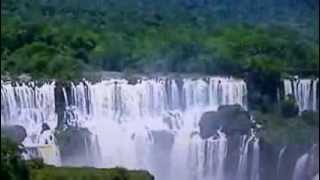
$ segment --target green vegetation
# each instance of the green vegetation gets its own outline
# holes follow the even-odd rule
[[[25,162],[21,159],[20,153],[21,149],[19,148],[17,144],[14,143],[8,139],[3,137],[1,137],[1,171],[0,176],[1,174],[1,179],[10,180],[28,180],[29,174],[29,172]]]
[[[286,118],[294,117],[298,115],[299,111],[299,108],[293,96],[291,95],[290,95],[285,98],[287,99],[285,99],[280,102],[281,106],[281,115]]]
[[[263,125],[264,129],[262,132],[262,135],[269,143],[274,144],[313,144],[319,142],[319,120],[317,119],[319,116],[318,112],[305,112],[303,116],[297,116],[289,118],[286,118],[279,114],[275,113],[257,113],[255,116],[256,120]]]
[[[44,180],[42,179],[51,180],[58,180],[62,179],[67,180],[71,180],[75,179],[80,180],[153,180],[153,178],[149,173],[141,171],[130,171],[130,172],[125,169],[121,168],[105,169],[83,168],[72,168],[66,167],[62,168],[46,166],[46,167],[39,169],[32,169],[31,172],[31,179],[34,180]]]
[[[18,145],[14,143],[8,139],[1,137],[1,179],[10,180],[63,180],[117,180],[153,180],[153,176],[145,171],[129,171],[123,168],[102,169],[98,169],[86,167],[81,168],[61,167],[56,167],[45,165],[42,160],[34,160],[26,161],[22,160],[21,154],[21,150]]]
[[[2,12],[1,19],[1,74],[19,75],[23,73],[31,74],[33,78],[44,79],[48,78],[71,79],[79,77],[82,72],[86,72],[103,70],[116,71],[142,72],[146,73],[155,71],[172,72],[243,75],[246,72],[258,72],[275,74],[296,73],[315,74],[319,71],[318,67],[319,63],[318,42],[314,31],[318,25],[314,23],[316,9],[313,1],[305,1],[299,3],[284,13],[284,17],[274,15],[267,13],[263,16],[256,10],[260,8],[279,12],[283,7],[265,3],[257,3],[256,6],[244,0],[241,4],[250,8],[235,8],[243,10],[232,11],[228,2],[218,4],[210,3],[205,5],[191,1],[186,4],[179,0],[172,0],[164,2],[159,2],[136,0],[129,0],[122,2],[110,0],[101,2],[96,0],[88,4],[81,1],[73,1],[63,3],[53,0],[46,3],[37,0],[27,1],[4,0],[0,3]],[[306,13],[302,15],[294,14],[299,10]],[[285,23],[288,19],[292,20],[291,24]]]

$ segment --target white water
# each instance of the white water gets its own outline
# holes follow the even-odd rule
[[[32,82],[28,84],[23,83],[21,84],[17,84],[1,83],[1,125],[22,125],[26,130],[27,136],[23,143],[25,146],[29,147],[40,146],[40,154],[45,155],[44,161],[49,164],[60,165],[60,157],[58,149],[55,142],[53,133],[57,125],[57,117],[55,111],[55,101],[54,90],[55,86],[54,82],[44,84],[40,87],[35,86]],[[49,127],[51,129],[41,133],[43,123],[46,123]]]
[[[307,167],[308,157],[309,159],[309,154],[305,153],[307,154],[302,155],[297,161],[294,169],[294,172],[292,180],[304,180],[304,175]]]
[[[62,89],[64,98],[67,105],[65,115],[69,124],[88,128],[93,135],[101,153],[99,159],[95,159],[93,165],[99,167],[108,167],[121,166],[131,169],[147,169],[160,180],[175,180],[179,179],[190,180],[226,180],[226,162],[228,137],[224,133],[219,131],[215,139],[202,140],[199,136],[199,129],[198,124],[202,113],[209,110],[216,110],[219,105],[234,104],[239,104],[246,108],[247,89],[244,81],[230,78],[215,77],[204,79],[183,79],[180,85],[177,80],[157,79],[144,79],[133,85],[122,79],[107,80],[96,83],[84,81],[78,84],[71,84],[71,90],[68,94],[66,89]],[[41,126],[43,122],[47,122],[53,132],[57,125],[57,116],[55,112],[54,82],[37,87],[22,85],[13,86],[9,84],[2,84],[1,97],[4,109],[1,110],[1,117],[5,117],[7,124],[19,124],[26,128],[28,135],[25,144],[38,146],[44,144],[32,138],[41,139]],[[248,170],[248,156],[249,142],[255,140],[254,136],[243,138],[238,168],[239,180],[247,180],[246,172],[250,172],[251,180],[259,180],[259,153],[258,140],[254,141],[253,163],[253,169]],[[152,132],[165,130],[175,138],[171,149],[158,150]],[[97,152],[96,147],[88,147],[87,151]],[[56,148],[54,139],[51,143]]]
[[[255,140],[253,146],[253,156],[252,163],[251,176],[251,180],[260,180],[260,169],[259,171],[260,165],[259,166],[260,162],[260,154],[259,139],[255,138]]]
[[[246,108],[246,88],[245,84],[242,80],[238,80],[225,78],[210,78],[205,80],[201,79],[192,80],[190,79],[184,79],[180,89],[175,80],[155,79],[143,80],[137,84],[133,85],[128,84],[126,80],[109,80],[94,84],[87,82],[85,84],[88,90],[88,101],[84,100],[84,83],[72,88],[74,102],[82,102],[74,105],[79,113],[75,121],[82,126],[90,128],[88,129],[97,135],[102,155],[101,166],[105,167],[122,166],[133,169],[148,169],[160,179],[168,178],[167,172],[163,172],[156,161],[157,157],[152,150],[152,146],[153,142],[150,136],[151,131],[158,130],[165,130],[173,133],[175,138],[170,155],[166,157],[170,164],[170,179],[191,179],[190,173],[195,175],[197,179],[216,178],[220,180],[224,180],[224,158],[226,155],[226,145],[227,139],[221,131],[218,139],[205,141],[191,135],[199,131],[198,123],[202,113],[208,110],[216,110],[219,105],[230,104],[239,104]],[[171,126],[163,121],[165,118],[169,119]],[[205,151],[210,152],[205,159]],[[111,139],[108,137],[117,137],[116,140]],[[136,138],[132,140],[132,133]],[[145,155],[141,158],[141,151]],[[89,106],[83,103],[88,102]],[[82,107],[89,107],[86,109]]]
[[[249,144],[254,138],[254,136],[243,136],[240,148],[240,157],[238,165],[237,173],[236,178],[237,176],[238,180],[247,180],[248,178],[247,170],[248,166],[248,156]]]
[[[285,79],[284,82],[284,92],[285,96],[292,94],[296,100],[299,107],[300,112],[304,111],[305,110],[310,110],[317,111],[318,103],[317,87],[318,85],[319,79],[299,79],[293,80]]]
[[[282,148],[281,149],[279,153],[277,164],[277,177],[280,178],[280,171],[282,160],[282,158],[287,148],[287,146],[285,146]]]

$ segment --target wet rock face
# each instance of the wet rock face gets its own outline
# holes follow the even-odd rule
[[[260,174],[261,180],[265,180],[276,179],[277,177],[277,172],[278,154],[276,150],[275,151],[275,146],[269,143],[262,138],[260,140]]]
[[[199,124],[200,128],[200,136],[204,139],[206,139],[210,137],[215,135],[218,129],[222,128],[222,129],[226,134],[231,135],[237,133],[243,134],[247,134],[250,130],[253,125],[250,119],[250,116],[248,112],[243,109],[240,105],[227,105],[219,107],[217,112],[213,111],[206,112],[202,116]]]
[[[43,123],[42,126],[41,134],[46,131],[49,130],[50,130],[50,128],[48,124],[47,123]]]
[[[152,148],[153,148],[152,152],[154,153],[153,157],[152,164],[154,164],[155,169],[154,169],[156,173],[161,175],[159,179],[169,179],[170,169],[170,156],[167,155],[170,154],[174,143],[174,136],[171,132],[163,130],[158,130],[156,131],[151,131],[152,138],[153,140],[153,144]]]
[[[90,163],[93,159],[94,158],[89,156],[93,154],[93,153],[88,152],[89,148],[92,144],[91,137],[91,133],[85,128],[80,128],[70,127],[66,129],[57,133],[56,136],[61,155],[62,163],[64,165],[80,166],[83,165],[91,165]],[[83,164],[83,162],[87,162],[90,164]]]
[[[228,167],[226,171],[227,171],[226,174],[230,176],[230,177],[226,179],[236,179],[235,175],[234,175],[238,168],[238,163],[240,156],[240,152],[241,140],[241,136],[238,132],[231,137],[228,137],[227,153],[226,162],[226,167]]]
[[[5,126],[1,128],[1,135],[8,137],[8,138],[17,143],[20,144],[23,142],[27,135],[26,131],[24,127],[17,125],[13,125],[15,126]]]

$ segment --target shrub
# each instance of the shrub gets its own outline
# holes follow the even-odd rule
[[[29,178],[29,171],[25,163],[20,154],[21,150],[16,143],[13,142],[6,138],[1,137],[1,179],[10,180],[28,180]]]
[[[281,105],[281,113],[283,117],[288,118],[294,117],[298,115],[299,111],[299,108],[293,96],[292,95],[288,95],[286,99],[282,100]]]

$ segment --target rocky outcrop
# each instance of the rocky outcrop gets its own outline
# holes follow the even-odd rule
[[[167,179],[169,178],[170,170],[170,164],[171,160],[169,155],[172,149],[172,148],[174,141],[174,136],[171,132],[163,130],[156,130],[158,131],[153,131],[151,132],[153,141],[152,152],[154,153],[153,156],[152,165],[153,163],[155,173],[160,175],[159,179]]]
[[[260,174],[261,180],[265,180],[276,179],[277,173],[278,154],[275,147],[275,146],[269,143],[262,138],[261,137],[259,142],[260,148]]]
[[[68,127],[67,129],[60,131],[56,133],[56,137],[60,150],[62,162],[62,165],[83,166],[92,166],[97,158],[94,156],[100,153],[90,151],[93,149],[92,147],[96,145],[94,139],[88,129],[84,128]],[[88,164],[83,164],[85,162]]]
[[[13,125],[15,126],[7,126],[1,127],[1,135],[4,136],[8,137],[8,138],[17,143],[20,144],[23,142],[27,135],[26,131],[24,127],[17,125]]]
[[[67,105],[66,104],[63,93],[63,88],[68,89],[69,89],[69,87],[66,82],[61,81],[59,81],[54,84],[56,85],[54,90],[55,98],[55,111],[57,115],[58,121],[58,128],[63,128],[64,124],[65,124],[64,119],[64,112]]]
[[[226,105],[224,106],[220,106],[216,112],[214,111],[210,111],[203,114],[202,116],[199,124],[200,128],[200,134],[203,139],[209,138],[210,137],[216,134],[217,130],[221,128],[223,132],[224,132],[229,135],[235,134],[236,133],[245,134],[249,133],[251,128],[254,124],[251,122],[249,113],[243,109],[240,105]]]

